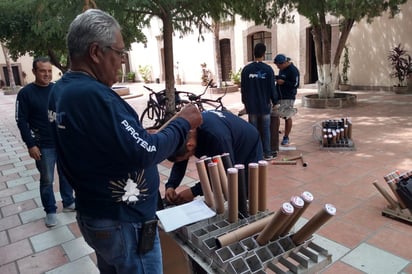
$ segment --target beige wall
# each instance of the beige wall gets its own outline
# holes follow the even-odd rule
[[[412,55],[412,0],[401,6],[401,13],[393,19],[389,19],[387,14],[375,19],[372,24],[368,24],[364,21],[355,24],[348,39],[350,60],[349,80],[351,85],[360,86],[380,86],[391,87],[396,81],[389,77],[390,69],[387,59],[388,51],[395,45],[402,43],[407,51]],[[307,77],[308,56],[306,30],[309,25],[307,19],[295,14],[296,23],[292,24],[278,24],[269,29],[263,26],[256,26],[251,22],[246,22],[237,17],[235,26],[231,29],[221,30],[221,39],[226,38],[231,39],[232,69],[236,71],[248,63],[247,52],[247,36],[256,31],[270,31],[272,35],[272,54],[283,53],[290,57],[301,73],[302,84]],[[174,37],[174,61],[179,63],[179,70],[180,76],[185,83],[200,83],[201,69],[199,64],[206,62],[210,70],[215,74],[214,61],[213,34],[209,33],[204,33],[205,40],[198,40],[197,29],[192,34],[182,38]],[[153,79],[162,78],[163,73],[162,54],[163,42],[160,37],[161,21],[153,20],[152,28],[145,31],[148,37],[148,42],[146,48],[141,44],[133,44],[129,59],[131,71],[137,72],[139,65],[152,65]],[[20,63],[22,69],[27,75],[26,81],[31,83],[34,79],[31,69],[32,58],[28,55],[18,59],[15,63]],[[53,68],[53,81],[59,79],[59,72],[58,68]],[[4,64],[4,56],[0,55],[0,64]],[[272,62],[268,62],[274,69],[277,74],[277,69]]]
[[[369,86],[391,86],[397,82],[389,77],[390,69],[387,57],[389,50],[394,46],[401,43],[412,56],[412,1],[408,1],[407,3],[401,6],[401,14],[397,15],[394,19],[389,19],[387,14],[375,19],[372,24],[367,24],[364,20],[354,26],[348,40],[349,48],[350,63],[351,67],[349,73],[349,80],[352,85]]]
[[[21,68],[20,75],[22,82],[29,83],[33,82],[34,80],[34,76],[32,72],[32,67],[33,57],[29,56],[27,54],[21,57],[20,57],[16,60],[11,60],[11,64],[13,65],[17,65]],[[52,67],[53,71],[53,76],[52,81],[56,81],[61,78],[60,74],[60,70],[54,66]],[[0,67],[2,67],[6,65],[5,58],[1,51],[0,53]],[[0,79],[4,80],[4,75],[2,69],[0,72]],[[26,77],[24,80],[23,77],[23,71],[26,75]]]

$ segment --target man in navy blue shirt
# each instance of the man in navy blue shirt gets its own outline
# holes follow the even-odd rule
[[[279,105],[280,103],[279,111],[283,113],[280,114],[285,121],[285,127],[283,139],[281,143],[283,145],[289,145],[289,135],[291,131],[292,127],[292,116],[296,113],[296,109],[294,107],[294,103],[296,98],[297,90],[300,80],[299,71],[290,60],[290,59],[283,54],[279,54],[274,58],[274,62],[279,69],[279,73],[276,79],[276,84],[279,95]]]
[[[264,58],[266,50],[266,46],[262,43],[257,43],[254,48],[254,54],[255,60],[244,67],[241,73],[241,98],[242,102],[245,106],[246,112],[248,115],[249,122],[257,128],[259,128],[258,121],[260,120],[262,124],[261,138],[263,146],[264,158],[266,160],[272,159],[277,153],[272,151],[271,146],[270,123],[270,116],[272,104],[276,106],[278,99],[275,90],[275,80],[273,68],[264,62]]]
[[[168,158],[174,162],[168,182],[166,184],[166,192],[165,197],[168,202],[174,204],[179,204],[191,201],[197,196],[203,194],[200,183],[190,188],[179,193],[176,193],[176,189],[180,184],[185,174],[189,158],[194,155],[198,158],[205,156],[211,157],[225,153],[229,153],[231,160],[233,164],[244,164],[247,170],[248,164],[252,162],[256,163],[263,158],[262,147],[261,141],[257,129],[249,123],[235,115],[227,111],[213,111],[202,112],[203,122],[201,126],[196,130],[192,130],[188,135],[184,149],[179,150],[180,153]]]
[[[189,105],[180,111],[177,118],[170,122],[166,127],[155,134],[149,134],[142,126],[135,110],[110,88],[117,80],[117,73],[126,59],[125,46],[119,23],[110,15],[100,10],[89,9],[75,18],[70,25],[67,37],[67,44],[72,67],[54,86],[49,99],[49,117],[56,135],[58,154],[65,174],[76,193],[77,220],[81,232],[86,242],[95,250],[100,273],[162,273],[162,258],[156,218],[157,201],[159,186],[159,176],[157,164],[164,160],[183,144],[190,129],[198,127],[202,120],[199,110],[193,105]]]
[[[34,58],[32,71],[35,76],[35,81],[27,85],[18,93],[16,103],[16,120],[21,136],[27,147],[30,157],[34,159],[38,170],[40,174],[40,198],[46,214],[45,222],[46,226],[51,227],[57,225],[56,206],[56,202],[53,190],[54,172],[57,157],[55,148],[55,144],[47,114],[48,106],[48,98],[53,85],[51,82],[52,76],[52,66],[48,58],[44,57]],[[60,192],[63,202],[63,212],[75,211],[75,207],[72,187],[69,185],[58,164],[57,169],[59,177],[59,184]]]

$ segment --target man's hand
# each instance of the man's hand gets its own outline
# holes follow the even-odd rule
[[[281,79],[277,79],[276,81],[278,85],[283,85],[285,82],[285,80]]]
[[[177,194],[177,200],[178,204],[181,204],[186,203],[194,200],[194,196],[190,188],[188,189],[186,189]]]
[[[186,203],[194,200],[194,196],[190,188],[184,190],[179,193],[176,193],[175,189],[174,189],[170,187],[166,189],[165,196],[166,200],[171,204],[177,205]]]
[[[168,202],[172,204],[176,204],[177,194],[174,188],[168,187],[170,188],[167,188],[165,193],[165,197]]]
[[[184,106],[178,114],[177,116],[186,119],[190,124],[192,129],[199,127],[202,122],[202,117],[198,108],[193,104],[188,104]]]
[[[30,157],[34,159],[35,160],[40,160],[41,158],[41,154],[40,149],[36,146],[34,146],[28,149],[28,150]]]

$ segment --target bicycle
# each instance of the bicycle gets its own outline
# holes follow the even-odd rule
[[[166,102],[167,98],[165,89],[158,92],[156,92],[152,89],[146,86],[143,87],[150,91],[148,102],[147,100],[147,105],[140,117],[140,122],[142,126],[146,129],[157,129],[161,127],[166,121],[165,114],[166,116]],[[175,101],[176,111],[180,111],[181,108],[186,104],[191,103],[186,100],[182,100],[178,94],[181,92],[175,91]]]
[[[147,106],[140,117],[140,121],[142,125],[145,129],[159,129],[163,124],[167,122],[165,115],[166,113],[166,90],[164,90],[157,92],[146,86],[143,87],[150,91],[149,98],[147,102]],[[207,110],[222,110],[227,111],[227,108],[223,104],[222,100],[226,93],[226,89],[223,95],[215,99],[201,98],[206,93],[207,89],[211,86],[213,80],[210,80],[205,89],[201,94],[197,95],[195,93],[183,91],[175,91],[175,105],[177,113],[185,105],[189,103],[193,103],[198,107],[201,112]],[[189,100],[181,99],[181,95],[185,95]]]
[[[205,89],[201,94],[197,95],[191,92],[179,91],[178,92],[179,95],[183,94],[184,95],[188,98],[189,102],[194,104],[198,107],[201,112],[207,110],[220,110],[227,111],[227,109],[223,104],[222,100],[225,95],[227,90],[225,88],[225,91],[222,96],[219,97],[215,99],[202,98],[202,96],[206,93],[207,89],[212,85],[213,79],[208,82],[208,83],[205,88]]]

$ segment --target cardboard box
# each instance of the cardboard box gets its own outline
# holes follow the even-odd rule
[[[188,256],[181,247],[177,244],[175,240],[165,232],[159,228],[159,233],[161,244],[162,250],[163,266],[163,270],[164,274],[192,274],[191,270],[190,263]]]

